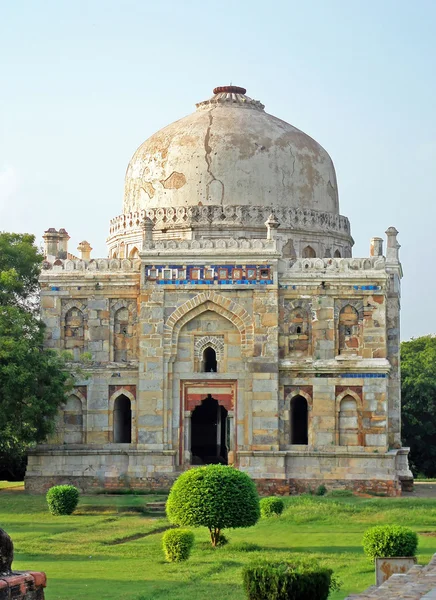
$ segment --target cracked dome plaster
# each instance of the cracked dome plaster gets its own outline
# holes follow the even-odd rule
[[[227,206],[237,205],[266,206],[285,208],[306,208],[335,214],[339,214],[337,183],[333,163],[327,152],[313,139],[288,123],[265,112],[262,104],[246,96],[244,88],[228,87],[215,89],[213,98],[197,104],[196,112],[173,123],[154,134],[138,148],[128,166],[125,179],[124,214],[150,208],[216,205]]]

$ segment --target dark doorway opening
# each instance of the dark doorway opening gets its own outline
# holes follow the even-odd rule
[[[308,445],[308,407],[306,399],[298,395],[291,399],[291,444],[295,444]]]
[[[192,413],[191,422],[191,442],[192,464],[227,464],[227,457],[228,451],[227,444],[228,414],[226,409],[220,405],[215,399],[209,395],[206,399],[202,401],[201,405],[197,406]]]
[[[115,443],[131,443],[132,414],[131,409],[131,402],[126,396],[121,395],[116,398],[114,405],[113,426],[113,438]]]
[[[217,372],[217,362],[216,351],[212,347],[208,347],[204,350],[203,357],[203,372]]]

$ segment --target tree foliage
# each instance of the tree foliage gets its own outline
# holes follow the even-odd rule
[[[429,477],[436,477],[436,336],[424,336],[401,343],[401,380],[402,402],[402,435],[404,445],[411,447],[410,460],[412,469],[415,474],[421,473]]]
[[[236,528],[253,526],[260,517],[259,499],[255,485],[248,475],[230,466],[218,465],[208,465],[208,466],[193,468],[180,475],[172,486],[166,506],[167,514],[170,522],[183,526],[191,526],[195,527],[204,526],[209,529],[212,545],[216,546],[219,542],[223,528]]]
[[[0,305],[16,305],[28,308],[37,308],[38,279],[43,256],[35,244],[35,236],[28,234],[21,234],[0,232]]]
[[[51,431],[59,405],[64,401],[71,379],[66,367],[64,358],[55,352],[44,349],[44,327],[37,315],[38,297],[38,277],[42,256],[34,244],[34,237],[27,234],[0,233],[0,472],[11,477],[22,475],[23,458],[29,445],[42,442]]]

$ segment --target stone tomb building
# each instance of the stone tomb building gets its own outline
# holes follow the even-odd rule
[[[400,446],[399,322],[401,269],[396,229],[389,227],[385,255],[382,238],[372,238],[368,257],[353,259],[349,220],[340,215],[335,171],[331,158],[317,142],[291,125],[265,112],[263,104],[248,97],[242,87],[215,88],[213,98],[197,104],[197,111],[159,131],[140,146],[127,167],[123,213],[111,220],[107,258],[92,258],[89,242],[79,244],[80,259],[68,253],[66,230],[47,229],[45,236],[46,259],[41,277],[42,317],[47,326],[47,347],[71,352],[73,362],[91,355],[84,367],[89,376],[78,383],[58,416],[56,435],[29,456],[26,484],[29,490],[42,490],[55,483],[71,482],[83,488],[168,488],[179,473],[193,465],[221,462],[234,465],[254,478],[261,490],[289,494],[321,485],[399,494],[402,482],[411,480],[406,449]]]

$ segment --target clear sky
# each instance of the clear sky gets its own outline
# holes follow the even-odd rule
[[[65,227],[71,236],[70,248],[74,253],[79,241],[86,238],[94,248],[93,256],[106,256],[105,243],[110,219],[122,212],[123,180],[127,164],[136,147],[157,130],[194,110],[194,104],[211,96],[213,87],[231,83],[246,87],[248,95],[265,103],[267,111],[293,124],[319,141],[331,154],[337,170],[341,213],[349,217],[355,242],[354,256],[368,256],[370,236],[382,236],[391,224],[400,231],[401,255],[404,269],[402,339],[436,332],[436,277],[434,255],[436,244],[436,2],[432,0],[223,0],[219,2],[191,0],[0,0],[0,230],[33,232],[40,241],[44,229]]]

